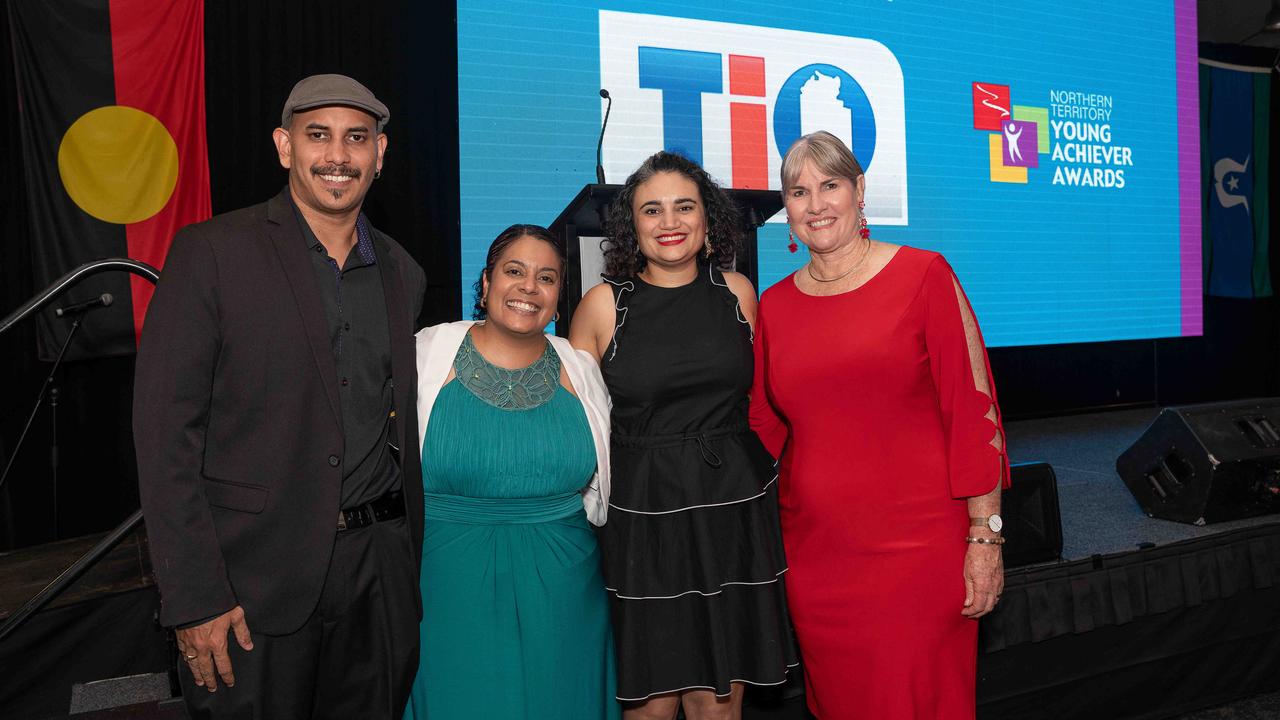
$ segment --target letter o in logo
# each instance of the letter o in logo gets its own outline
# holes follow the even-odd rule
[[[851,75],[839,67],[823,63],[814,63],[800,68],[790,75],[784,83],[777,96],[774,109],[774,137],[780,156],[801,136],[801,89],[819,75],[840,79],[840,91],[837,99],[850,111],[851,123],[852,152],[865,172],[868,169],[874,156],[876,137],[876,129],[874,115],[871,105],[864,91]]]

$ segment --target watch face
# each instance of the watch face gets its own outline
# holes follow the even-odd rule
[[[989,516],[988,521],[988,526],[991,531],[998,533],[1002,530],[1003,524],[1001,516],[997,514]]]

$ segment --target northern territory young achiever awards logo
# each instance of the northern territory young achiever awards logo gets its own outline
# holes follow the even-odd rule
[[[1114,145],[1112,130],[1113,98],[1107,94],[1050,89],[1047,106],[1014,105],[1010,85],[980,82],[972,82],[973,129],[988,131],[989,176],[992,182],[1028,184],[1032,169],[1040,175],[1042,155],[1053,165],[1051,184],[1058,185],[1120,189],[1126,186],[1124,168],[1133,166],[1132,147]]]

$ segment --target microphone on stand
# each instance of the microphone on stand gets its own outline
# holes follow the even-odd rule
[[[99,307],[111,306],[115,298],[109,293],[104,293],[96,298],[56,309],[55,314],[59,317],[74,317],[68,333],[38,394],[36,402],[4,468],[0,473],[0,487],[3,487],[20,449],[24,442],[34,419],[44,401],[47,390],[51,393],[53,429],[51,436],[51,465],[54,493],[54,518],[55,540],[57,533],[57,489],[58,475],[57,414],[59,390],[53,386],[53,381],[65,354],[81,325],[81,315]],[[1,636],[10,626],[0,627]]]
[[[113,304],[114,298],[110,293],[104,293],[96,298],[56,309],[55,313],[57,317],[65,317],[83,314],[100,307],[107,307]]]
[[[605,174],[602,162],[602,149],[603,139],[609,116],[612,101],[609,92],[602,87],[599,91],[600,97],[607,100],[606,112],[600,133],[597,150],[596,178],[599,184],[606,184]]]

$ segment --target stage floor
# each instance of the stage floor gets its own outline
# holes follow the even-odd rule
[[[1210,536],[1238,529],[1280,523],[1280,514],[1200,526],[1148,518],[1116,472],[1115,461],[1147,428],[1160,411],[1156,408],[1139,409],[1010,422],[1005,425],[1011,462],[1047,462],[1056,473],[1063,533],[1063,561],[1134,551],[1147,543],[1160,546],[1175,542]]]

